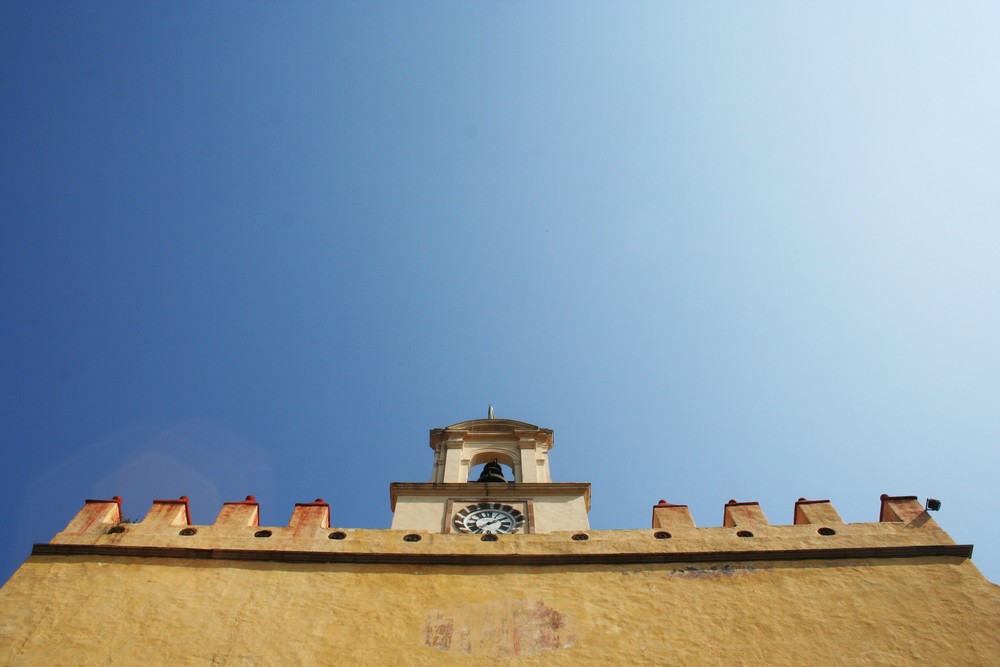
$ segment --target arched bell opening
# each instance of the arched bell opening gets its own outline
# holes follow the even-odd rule
[[[519,461],[506,452],[498,451],[481,451],[472,457],[469,467],[469,472],[466,482],[500,482],[499,476],[502,475],[504,482],[512,482],[519,481]],[[485,477],[483,472],[487,473]]]

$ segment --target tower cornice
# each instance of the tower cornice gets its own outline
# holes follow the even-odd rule
[[[401,496],[445,496],[493,498],[500,499],[534,496],[582,496],[589,512],[591,499],[591,484],[578,482],[544,483],[521,483],[509,482],[504,484],[468,482],[462,483],[413,483],[398,482],[390,484],[391,507],[395,512],[397,499]]]

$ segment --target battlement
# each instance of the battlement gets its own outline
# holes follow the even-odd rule
[[[720,500],[721,522],[698,527],[688,506],[661,500],[651,507],[651,523],[643,529],[591,530],[589,482],[553,482],[548,470],[553,431],[522,422],[488,417],[430,431],[435,468],[430,481],[390,484],[391,528],[343,528],[323,498],[293,504],[275,525],[266,525],[256,497],[223,503],[210,523],[194,525],[188,496],[154,500],[141,520],[126,519],[121,498],[90,499],[49,543],[37,545],[0,595],[6,644],[0,639],[0,664],[313,664],[317,663],[452,665],[504,661],[561,665],[596,664],[760,665],[821,664],[987,664],[1000,653],[1000,589],[987,581],[971,562],[972,546],[955,543],[914,496],[881,496],[868,521],[847,524],[830,501],[800,498],[783,509],[744,499]]]
[[[915,496],[891,496],[884,494],[880,497],[881,503],[879,517],[879,523],[901,522],[912,525],[928,526],[936,531],[940,529]],[[801,497],[794,505],[793,525],[820,524],[835,532],[837,527],[846,525],[829,500],[810,500]],[[738,502],[733,499],[724,506],[723,527],[744,529],[769,530],[772,526],[756,501]],[[652,527],[682,530],[696,527],[687,505],[678,505],[661,500],[653,508]]]
[[[972,546],[956,544],[923,509],[916,497],[882,495],[878,522],[845,524],[829,501],[800,499],[794,505],[792,525],[771,525],[757,502],[730,501],[724,506],[722,527],[696,527],[687,506],[661,501],[654,506],[651,530],[596,530],[490,536],[392,530],[332,528],[329,505],[321,499],[295,505],[287,526],[260,527],[260,508],[254,496],[224,504],[213,525],[191,525],[187,497],[155,501],[141,522],[123,522],[120,498],[89,500],[67,526],[46,545],[35,545],[35,555],[89,554],[154,557],[192,557],[317,562],[405,562],[465,564],[607,562],[710,562],[756,560],[792,560],[920,556],[971,556]]]

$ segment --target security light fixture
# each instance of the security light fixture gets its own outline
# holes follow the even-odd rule
[[[926,503],[926,511],[936,511],[940,510],[941,506],[941,501],[937,499],[927,498]]]

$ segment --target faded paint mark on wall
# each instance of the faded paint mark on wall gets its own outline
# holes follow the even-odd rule
[[[756,572],[765,571],[752,565],[734,566],[727,564],[707,567],[689,566],[682,569],[674,569],[664,571],[670,576],[677,577],[700,579],[717,579],[744,576]],[[634,570],[626,570],[621,572],[621,576],[660,576],[664,570],[638,569]]]
[[[575,638],[565,615],[539,601],[512,600],[483,602],[454,608],[430,611],[424,626],[424,641],[427,646],[441,651],[480,656],[498,657],[532,656],[548,651],[572,646]]]
[[[680,570],[670,570],[671,576],[678,576],[688,578],[711,579],[715,579],[747,575],[756,570],[752,565],[735,567],[728,565],[712,566],[707,568],[690,566]]]

